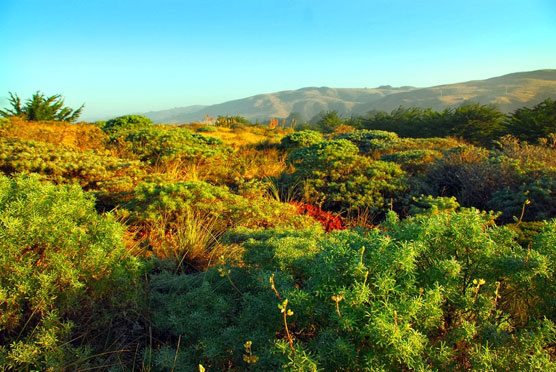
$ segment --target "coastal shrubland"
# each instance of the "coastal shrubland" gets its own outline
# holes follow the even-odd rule
[[[161,371],[548,371],[556,369],[556,195],[556,150],[552,119],[553,101],[504,116],[491,106],[467,105],[441,112],[412,108],[348,118],[325,112],[313,121],[285,129],[276,118],[265,125],[238,116],[208,117],[205,122],[180,125],[155,125],[145,116],[129,115],[94,123],[71,123],[53,119],[35,121],[7,112],[0,121],[0,371],[142,370]]]

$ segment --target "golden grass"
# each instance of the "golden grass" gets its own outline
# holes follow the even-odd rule
[[[7,126],[1,130],[1,135],[7,137],[24,139],[50,143],[57,145],[63,145],[82,150],[103,148],[107,138],[103,131],[93,124],[81,123],[73,124],[65,122],[49,121],[26,121],[20,118],[15,117],[11,117]]]
[[[268,127],[264,128],[258,127],[243,126],[229,127],[215,126],[216,131],[212,132],[198,132],[198,133],[208,137],[219,138],[226,144],[231,146],[238,147],[249,145],[254,145],[266,141],[272,143],[276,143],[280,142],[281,138],[294,130],[290,128],[272,128]],[[190,129],[195,131],[203,125],[198,124],[194,124],[187,127]]]

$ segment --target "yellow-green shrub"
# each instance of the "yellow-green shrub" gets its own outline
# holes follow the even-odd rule
[[[100,351],[94,347],[104,343],[94,339],[100,336],[106,340],[110,339],[110,323],[134,296],[133,292],[137,287],[141,266],[138,261],[126,253],[122,241],[122,227],[109,215],[102,216],[95,213],[93,200],[82,192],[79,186],[57,186],[47,183],[41,183],[36,176],[19,176],[13,179],[0,175],[0,370],[30,370],[53,371],[72,370],[86,365],[92,353]]]

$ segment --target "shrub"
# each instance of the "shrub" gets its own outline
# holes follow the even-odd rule
[[[424,172],[432,162],[442,157],[440,152],[433,150],[419,149],[421,150],[409,150],[387,155],[383,155],[380,159],[384,161],[399,163],[404,171],[414,174]]]
[[[399,137],[396,133],[379,130],[358,130],[348,133],[339,135],[337,139],[345,139],[355,144],[359,149],[362,154],[366,154],[373,150],[382,150],[390,143],[398,141]]]
[[[105,349],[104,340],[115,340],[113,332],[122,329],[118,326],[111,328],[110,322],[116,319],[124,328],[129,325],[124,318],[118,319],[118,314],[133,297],[140,274],[140,263],[126,254],[123,246],[121,226],[110,215],[100,216],[94,211],[94,201],[83,193],[78,186],[57,186],[40,182],[37,177],[18,176],[14,180],[0,175],[0,341],[0,370],[32,370],[57,371],[86,366],[97,345]],[[121,344],[116,340],[116,350]]]
[[[123,206],[126,210],[119,212],[132,223],[141,226],[145,229],[150,247],[158,257],[173,258],[191,263],[196,267],[204,267],[212,255],[211,251],[220,235],[228,229],[239,226],[252,227],[296,226],[301,227],[313,224],[310,218],[297,215],[293,206],[276,202],[261,197],[250,199],[231,193],[226,187],[216,186],[200,181],[182,181],[182,182],[140,183],[135,189],[131,200]],[[201,237],[208,243],[193,250],[187,240],[195,231],[200,237],[204,231],[213,238]],[[188,236],[184,235],[184,227],[190,229]]]
[[[554,189],[556,182],[556,171],[554,167],[553,150],[545,145],[535,146],[521,143],[511,138],[504,138],[499,143],[500,149],[491,151],[471,146],[459,147],[445,153],[443,158],[438,160],[426,168],[426,177],[422,184],[423,192],[435,195],[455,196],[462,205],[502,211],[502,221],[511,222],[514,217],[529,221],[556,217],[554,206]]]
[[[162,162],[177,159],[185,161],[203,159],[220,155],[226,155],[232,152],[231,148],[224,145],[220,139],[211,137],[205,137],[199,134],[194,133],[184,128],[166,128],[157,126],[145,129],[133,130],[118,132],[111,137],[113,142],[120,142],[130,152],[140,157],[141,160],[151,163]]]
[[[426,173],[425,192],[437,196],[455,196],[463,206],[472,206],[482,209],[489,209],[488,202],[497,190],[505,186],[515,187],[519,182],[520,169],[518,163],[504,156],[494,157],[488,150],[472,146],[466,146],[453,149],[445,153],[444,157],[431,165]]]
[[[218,130],[218,128],[214,126],[202,126],[198,128],[197,127],[196,132],[217,132]]]
[[[410,208],[409,213],[413,215],[423,214],[428,215],[434,215],[443,212],[450,211],[454,211],[459,208],[459,203],[457,202],[455,197],[433,197],[429,195],[427,196],[422,195],[419,197],[413,197],[413,202]]]
[[[140,115],[125,115],[106,121],[102,127],[103,130],[109,134],[114,134],[121,131],[134,130],[147,129],[151,127],[153,123],[151,119]]]
[[[94,189],[105,188],[113,190],[131,188],[136,177],[141,174],[138,162],[120,159],[108,153],[102,153],[92,150],[80,151],[70,147],[58,146],[48,143],[12,138],[0,138],[0,171],[6,174],[21,173],[38,173],[45,176],[49,180],[59,183],[78,183],[86,189]]]
[[[454,370],[550,370],[556,367],[552,344],[556,333],[554,322],[554,297],[541,295],[543,291],[553,291],[555,282],[553,273],[556,257],[552,248],[556,242],[556,221],[547,225],[530,250],[521,248],[515,241],[512,231],[493,225],[493,215],[472,210],[441,212],[434,215],[420,215],[401,222],[391,213],[382,229],[337,231],[327,234],[313,230],[236,230],[225,235],[224,240],[231,244],[240,244],[244,248],[243,265],[236,267],[223,263],[201,275],[173,275],[165,273],[153,277],[152,303],[154,307],[153,325],[163,344],[152,355],[154,369],[194,370],[200,363],[209,370],[247,369],[251,371],[290,370],[294,371],[339,370],[361,371]]]
[[[287,185],[303,185],[307,197],[320,203],[327,209],[334,210],[353,210],[366,208],[376,212],[383,211],[389,198],[398,197],[402,195],[405,189],[404,184],[404,173],[397,164],[371,160],[370,158],[358,155],[359,151],[355,145],[344,139],[322,142],[310,147],[298,149],[290,154],[287,161],[296,168],[292,175],[285,175],[281,181]]]
[[[338,128],[346,124],[345,122],[338,113],[337,111],[328,111],[330,112],[322,113],[317,115],[313,118],[311,120],[315,125],[318,130],[324,133],[332,133]]]
[[[345,229],[340,218],[338,216],[306,203],[294,202],[289,203],[293,205],[297,208],[298,213],[312,217],[322,225],[326,232]]]
[[[520,218],[527,221],[537,221],[552,218],[556,216],[556,168],[549,168],[539,172],[527,172],[522,178],[523,184],[514,189],[510,189],[510,187],[501,188],[493,193],[492,198],[489,202],[489,207],[495,210],[503,211],[504,221],[510,221],[512,217],[516,218]]]
[[[302,147],[308,147],[317,143],[324,141],[323,135],[319,132],[311,130],[304,130],[302,131],[294,132],[289,134],[285,136],[281,139],[281,147],[285,149],[294,149]]]

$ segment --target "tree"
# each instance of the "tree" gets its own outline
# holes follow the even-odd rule
[[[513,135],[522,140],[534,142],[541,138],[548,137],[549,134],[556,133],[556,100],[549,98],[531,108],[525,107],[518,109],[508,117],[505,124],[508,133]]]
[[[30,121],[48,120],[73,122],[77,120],[84,108],[84,104],[76,110],[64,106],[64,99],[58,94],[48,97],[38,90],[31,98],[27,100],[23,106],[20,98],[15,94],[9,91],[10,97],[9,102],[13,109],[8,109],[0,110],[0,115],[4,117],[18,116]]]
[[[323,114],[319,115],[317,120],[316,125],[319,130],[324,133],[332,133],[338,127],[344,124],[344,122],[340,116],[337,111],[330,111]]]

